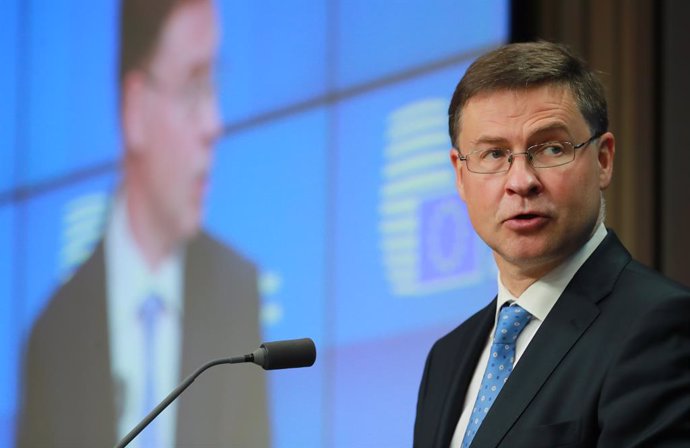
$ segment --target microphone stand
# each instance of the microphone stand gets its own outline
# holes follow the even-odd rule
[[[141,431],[179,396],[184,390],[190,386],[199,375],[209,368],[221,364],[234,364],[254,361],[254,354],[248,354],[242,356],[218,359],[208,362],[190,375],[179,385],[163,400],[135,427],[114,447],[117,448],[123,448],[129,444]]]
[[[236,357],[216,359],[205,364],[189,376],[162,401],[133,429],[114,447],[123,448],[130,442],[154,419],[171,403],[203,372],[209,368],[221,364],[234,364],[251,362],[260,366],[265,370],[270,370],[313,366],[316,358],[316,351],[314,343],[310,338],[268,342],[261,344],[259,348],[252,353]]]

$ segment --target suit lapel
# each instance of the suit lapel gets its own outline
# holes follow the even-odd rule
[[[623,268],[630,260],[630,256],[620,243],[613,232],[609,232],[608,236],[577,273],[543,323],[536,334],[503,388],[474,438],[472,447],[496,447],[511,428],[539,391],[541,387],[558,366],[561,361],[596,319],[600,313],[597,303],[610,293],[618,276]]]
[[[65,298],[73,303],[74,316],[69,316],[75,320],[63,327],[63,334],[79,336],[68,345],[79,349],[75,350],[82,358],[73,362],[63,359],[66,364],[79,367],[80,371],[63,384],[72,384],[75,378],[79,378],[79,389],[83,392],[87,404],[74,427],[83,426],[85,440],[108,440],[116,443],[116,423],[122,414],[123,396],[122,383],[112,376],[111,354],[109,332],[109,323],[107,315],[107,279],[105,267],[105,254],[103,240],[96,247],[93,254],[75,274],[74,283],[77,289],[70,289]],[[64,328],[82,328],[80,332],[65,331]]]
[[[595,319],[599,312],[597,307],[580,299],[571,293],[564,293],[540,328],[501,391],[475,437],[473,446],[488,447],[496,447],[531,401],[559,363]]]
[[[474,321],[468,321],[466,346],[460,347],[456,354],[456,358],[453,364],[456,368],[450,382],[450,386],[441,413],[435,433],[436,439],[433,446],[445,448],[449,446],[462,410],[465,398],[473,373],[486,342],[494,321],[496,305],[496,298],[489,305],[479,312]]]
[[[184,378],[209,361],[206,357],[208,350],[207,331],[208,317],[205,312],[214,312],[206,309],[213,305],[208,296],[208,289],[204,287],[204,270],[203,261],[198,258],[198,242],[201,237],[197,237],[188,244],[186,248],[185,264],[183,281],[184,303],[182,336],[181,341],[182,347],[179,377]],[[202,440],[203,434],[210,431],[206,424],[209,420],[196,415],[201,409],[212,415],[219,411],[214,407],[215,401],[204,395],[209,379],[207,374],[194,388],[181,396],[178,400],[176,444],[189,440]]]

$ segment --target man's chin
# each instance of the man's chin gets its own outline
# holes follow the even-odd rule
[[[546,241],[536,238],[530,239],[522,238],[517,241],[513,241],[508,244],[495,248],[494,252],[506,262],[514,266],[525,269],[533,269],[550,265],[556,263],[558,259],[565,258],[567,255],[560,253],[556,250]]]
[[[187,219],[181,226],[179,230],[179,236],[180,244],[186,243],[194,238],[199,235],[201,231],[201,227],[202,223],[200,216],[196,216],[198,217]]]

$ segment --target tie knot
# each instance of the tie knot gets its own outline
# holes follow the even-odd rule
[[[503,307],[500,311],[496,327],[496,331],[494,337],[494,343],[503,344],[515,344],[517,338],[531,318],[531,314],[518,305]]]
[[[164,310],[164,304],[161,298],[156,294],[151,294],[142,302],[139,308],[139,316],[145,328],[151,329],[155,326],[159,316],[161,315]]]

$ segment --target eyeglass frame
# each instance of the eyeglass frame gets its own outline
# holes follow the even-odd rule
[[[209,76],[190,78],[177,85],[169,85],[157,74],[151,68],[144,68],[140,70],[144,73],[146,83],[154,90],[165,95],[171,95],[179,100],[189,116],[197,116],[200,107],[204,101],[217,95],[217,83],[212,70]]]
[[[468,171],[477,174],[498,174],[508,172],[516,155],[526,155],[528,163],[533,167],[538,169],[545,168],[551,168],[568,164],[575,160],[576,150],[587,147],[595,140],[601,137],[606,131],[600,131],[593,134],[590,138],[579,144],[574,144],[570,141],[554,140],[544,142],[529,146],[522,152],[514,152],[510,149],[504,148],[493,148],[502,150],[508,152],[508,167],[499,171],[491,171],[487,172],[475,171],[469,168],[468,157],[481,151],[487,151],[484,149],[479,149],[471,152],[465,155],[462,154],[459,148],[454,148],[458,153],[458,160],[465,162]],[[533,166],[533,159],[532,150],[537,147],[541,147],[550,143],[559,143],[571,145],[573,149],[573,158],[565,162],[554,165],[544,166]]]

